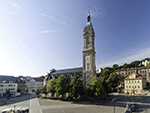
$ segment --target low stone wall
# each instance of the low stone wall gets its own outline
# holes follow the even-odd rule
[[[6,104],[6,101],[0,101],[0,106],[1,106]]]

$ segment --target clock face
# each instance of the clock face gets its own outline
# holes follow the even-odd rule
[[[90,56],[86,56],[86,61],[90,61]]]

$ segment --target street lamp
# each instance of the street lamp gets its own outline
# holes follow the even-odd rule
[[[114,113],[115,113],[115,104],[116,98],[113,98],[112,100],[114,103]]]
[[[16,105],[14,105],[14,111],[15,113],[15,109]]]

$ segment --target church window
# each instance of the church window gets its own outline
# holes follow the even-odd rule
[[[89,41],[89,37],[90,36],[86,37],[86,42],[88,45]]]
[[[89,70],[89,63],[87,63],[87,70]]]

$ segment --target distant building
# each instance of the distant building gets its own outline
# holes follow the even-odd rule
[[[16,81],[17,81],[18,87],[17,89],[20,90],[21,94],[24,94],[25,92],[25,84],[26,84],[24,80],[20,79],[19,77],[15,77]]]
[[[11,94],[13,94],[17,92],[17,83],[16,79],[12,76],[6,76],[0,75],[0,96],[5,96],[6,91],[9,90]]]
[[[48,81],[47,77],[48,79],[48,75],[47,74],[43,80],[44,85],[43,83],[44,86],[47,85]]]
[[[100,72],[104,69],[100,68],[96,70],[96,73],[102,73]]]
[[[125,89],[125,93],[134,94],[142,94],[144,89],[146,86],[146,77],[142,75],[138,74],[137,74],[134,72],[132,73],[124,79]]]
[[[150,62],[149,60],[145,60],[143,61],[142,61],[141,65],[146,66],[148,66]]]
[[[27,79],[27,77],[21,76],[17,77],[23,81],[26,81]]]
[[[146,67],[142,67],[134,68],[124,69],[116,70],[115,72],[119,75],[124,75],[125,77],[134,72],[134,73],[138,74],[143,75],[145,76],[147,81],[150,82],[150,66],[144,66]]]
[[[35,91],[36,90],[36,86],[35,85],[36,81],[32,78],[30,78],[26,80],[26,85],[25,85],[27,90],[28,90],[29,93],[31,93]]]
[[[40,88],[41,89],[43,87],[44,83],[43,79],[44,80],[43,78],[33,78],[35,81],[35,89]]]

